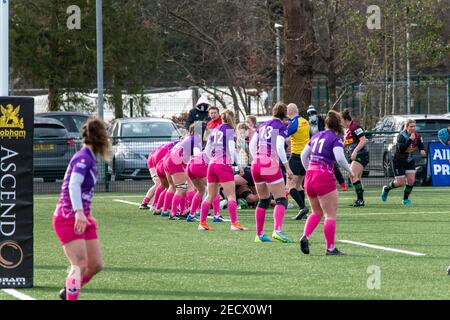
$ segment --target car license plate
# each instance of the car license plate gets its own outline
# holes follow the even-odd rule
[[[34,145],[34,150],[37,151],[49,151],[54,150],[54,144],[36,144],[38,145]]]

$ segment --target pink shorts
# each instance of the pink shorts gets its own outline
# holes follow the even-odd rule
[[[305,178],[304,187],[307,194],[309,198],[315,198],[319,196],[322,196],[336,190],[336,180],[334,174],[330,172],[318,170],[307,170]]]
[[[164,169],[171,175],[177,173],[184,172],[185,170],[185,165],[182,160],[181,158],[176,155],[168,155],[164,161]]]
[[[156,165],[158,165],[159,162],[164,159],[164,158],[167,154],[169,152],[167,148],[165,148],[159,147],[154,153],[152,157],[155,164]]]
[[[147,166],[148,164],[148,169],[152,169],[156,168],[156,164],[155,163],[152,155],[149,155],[148,160]]]
[[[89,224],[88,224],[84,233],[79,234],[75,233],[74,227],[75,223],[75,215],[66,218],[59,216],[53,216],[53,227],[56,234],[61,244],[64,245],[72,241],[77,240],[94,240],[98,239],[97,230],[97,224],[93,218],[89,214],[88,219]]]
[[[166,179],[166,175],[164,167],[164,165],[163,161],[161,161],[157,164],[156,168],[157,170],[157,174],[160,180],[162,179]]]
[[[213,163],[208,166],[207,175],[207,182],[210,183],[224,183],[234,181],[234,175],[233,170],[231,165]]]
[[[187,176],[188,174],[189,179],[194,180],[202,179],[207,177],[207,173],[208,167],[206,164],[202,163],[196,163],[190,162],[187,166],[186,170]]]
[[[279,161],[273,159],[269,157],[258,157],[254,159],[254,160],[251,166],[251,171],[253,179],[256,184],[260,184],[264,183],[271,184],[282,182],[285,182],[280,168]]]

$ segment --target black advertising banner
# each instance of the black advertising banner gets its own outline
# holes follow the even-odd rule
[[[28,288],[33,286],[33,145],[34,99],[25,97],[0,97],[0,288]]]

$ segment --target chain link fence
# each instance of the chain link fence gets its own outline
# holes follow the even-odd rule
[[[106,162],[97,158],[97,169],[98,173],[96,191],[105,192],[138,192],[145,193],[152,184],[147,165],[148,154],[157,147],[169,141],[162,138],[142,138],[126,141],[126,144],[113,144],[111,159]],[[65,171],[74,153],[80,149],[82,143],[78,140],[60,139],[35,139],[34,148],[34,190],[36,194],[49,193],[59,193]],[[363,174],[363,184],[367,186],[376,186],[380,187],[390,182],[393,178],[393,170],[392,159],[395,148],[395,143],[398,132],[367,132],[368,146],[370,161]],[[415,157],[417,173],[417,184],[426,185],[430,183],[427,174],[426,158],[422,157],[416,152]],[[244,167],[250,166],[251,158],[245,150],[239,150],[239,163]],[[437,140],[436,131],[431,132],[421,132],[426,146],[429,142]]]

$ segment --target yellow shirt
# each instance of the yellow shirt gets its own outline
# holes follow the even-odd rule
[[[310,138],[310,126],[308,121],[300,116],[296,116],[293,120],[289,127],[288,132],[290,136],[291,146],[291,154],[301,154],[303,150],[308,143]]]

